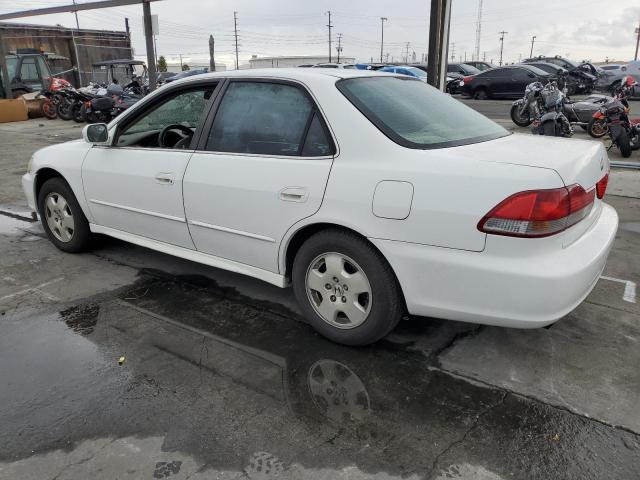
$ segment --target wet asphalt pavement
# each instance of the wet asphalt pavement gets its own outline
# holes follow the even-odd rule
[[[623,298],[628,282],[640,283],[640,198],[628,193],[608,199],[619,212],[622,226],[605,273],[612,280],[602,279],[582,306],[549,329],[524,331],[421,318],[405,320],[387,339],[367,348],[344,348],[320,338],[299,315],[290,291],[108,239],[101,239],[92,253],[67,256],[48,244],[38,223],[28,221],[17,197],[0,198],[0,305],[0,479],[231,479],[254,480],[297,479],[593,479],[638,480],[640,471],[640,306]]]

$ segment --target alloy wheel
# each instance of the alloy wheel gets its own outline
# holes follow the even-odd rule
[[[335,251],[319,255],[311,262],[306,274],[305,289],[309,300],[316,313],[327,323],[339,329],[350,329],[358,326],[365,322],[371,309],[372,299],[372,291],[370,283],[363,269],[352,259]]]
[[[55,192],[51,192],[46,196],[44,204],[45,210],[44,214],[49,228],[53,235],[60,241],[64,243],[68,243],[72,240],[75,228],[75,224],[73,214],[67,201],[63,196]]]

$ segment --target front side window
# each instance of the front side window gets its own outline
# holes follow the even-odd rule
[[[12,81],[15,76],[18,59],[14,57],[13,58],[9,57],[6,60],[6,62],[9,78]]]
[[[118,135],[117,146],[132,146],[154,148],[188,148],[191,139],[199,123],[207,102],[214,92],[215,85],[206,86],[178,92],[174,95],[161,100],[148,111],[125,127]]]
[[[338,88],[356,108],[387,136],[397,143],[406,147],[422,149],[441,148],[481,142],[507,136],[509,132],[494,122],[469,107],[421,81],[407,78],[393,77],[362,77],[341,80],[336,83]]]
[[[302,155],[304,138],[314,114],[314,108],[309,98],[300,88],[290,85],[275,83],[243,81],[230,82],[215,117],[207,143],[206,149],[210,151],[289,156]],[[308,146],[306,152],[317,151],[317,147]]]

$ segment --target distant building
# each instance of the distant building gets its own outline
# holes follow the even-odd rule
[[[249,62],[249,68],[282,68],[297,67],[301,65],[313,65],[319,63],[328,63],[329,59],[328,56],[289,56],[267,57],[258,57],[257,55],[253,55]],[[345,63],[347,64],[356,62],[354,57],[340,57],[340,63]],[[331,62],[336,63],[338,58],[332,55]]]
[[[209,62],[202,61],[184,60],[182,63],[188,65],[190,69],[203,68],[209,68],[210,66]],[[172,61],[167,61],[167,72],[178,72],[182,71],[180,63]],[[228,70],[226,64],[216,62],[216,71],[220,72]]]
[[[81,76],[83,85],[91,78],[92,70],[91,65],[97,62],[118,59],[132,59],[132,51],[130,38],[125,31],[115,31],[84,29],[78,30],[60,26],[49,26],[29,24],[9,23],[1,23],[0,28],[5,44],[5,49],[9,52],[14,52],[18,49],[29,48],[37,49],[43,52],[50,52],[49,59],[53,73],[63,72],[78,67],[79,72],[69,71],[61,76],[78,87]]]

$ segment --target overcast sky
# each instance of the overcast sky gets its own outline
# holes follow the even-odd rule
[[[328,54],[327,11],[331,11],[334,41],[342,33],[343,56],[352,57],[362,61],[377,60],[380,54],[380,17],[386,16],[384,52],[397,61],[402,57],[408,41],[410,54],[416,53],[418,59],[427,51],[429,0],[301,0],[251,0],[227,1],[201,0],[163,0],[152,3],[152,12],[159,15],[160,31],[157,41],[159,55],[164,55],[170,60],[182,52],[185,61],[208,58],[208,36],[212,33],[216,40],[216,59],[231,68],[234,64],[233,11],[238,11],[240,63],[246,63],[251,56]],[[608,0],[484,0],[480,56],[497,63],[499,56],[499,31],[505,30],[504,61],[514,62],[529,55],[531,36],[537,35],[534,54],[559,54],[577,60],[632,59],[635,48],[635,28],[640,21],[640,0]],[[129,17],[136,56],[145,56],[145,46],[142,31],[142,7],[138,5],[78,13],[81,28],[124,30],[124,17]],[[455,44],[455,57],[471,58],[475,43],[478,0],[453,0],[451,42]],[[72,0],[0,0],[0,12],[5,13],[21,8],[34,8],[68,4]],[[73,14],[62,14],[18,20],[25,23],[75,25]],[[77,0],[82,4],[90,0]]]

